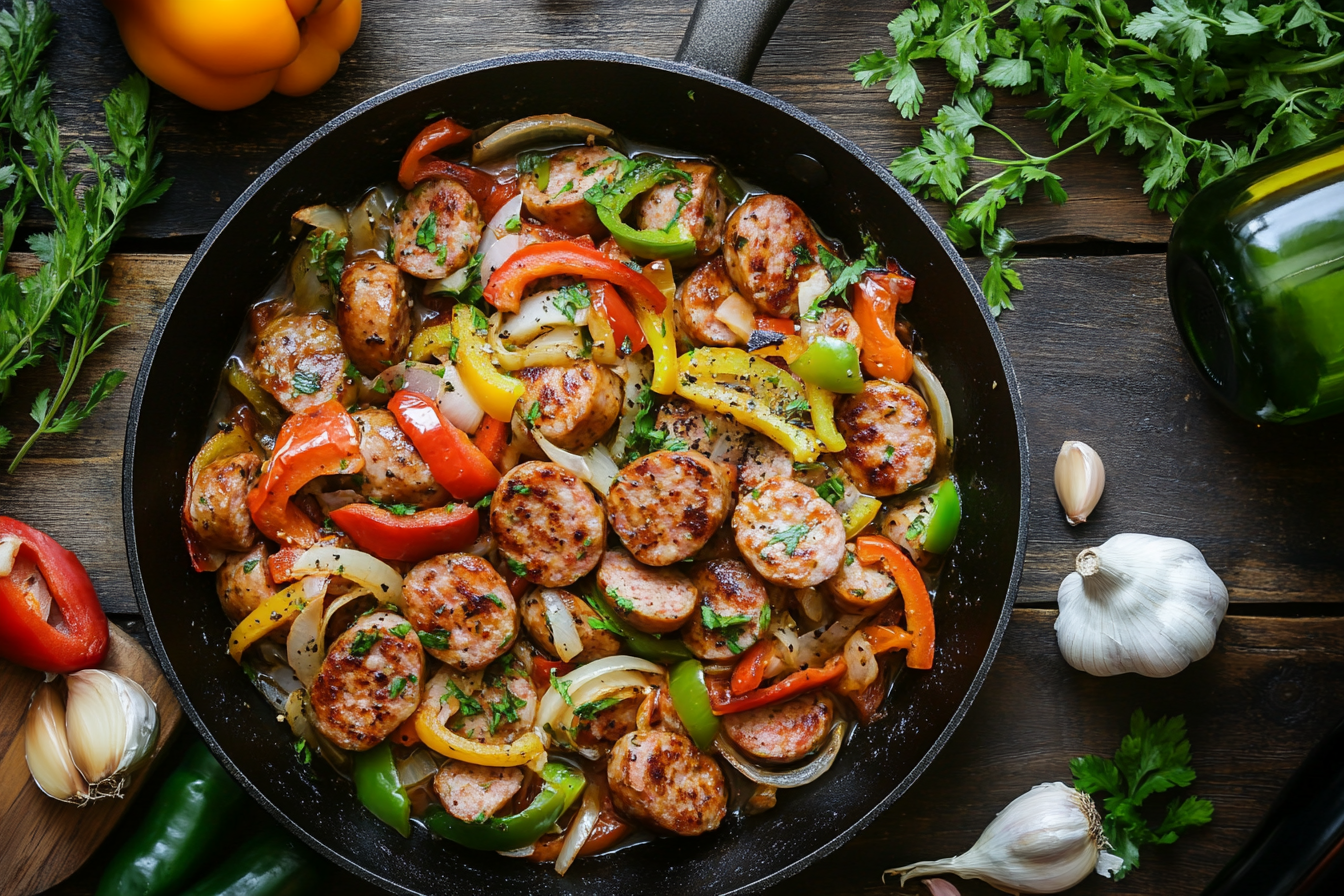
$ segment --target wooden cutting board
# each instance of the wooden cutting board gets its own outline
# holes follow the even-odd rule
[[[136,771],[123,799],[107,799],[79,808],[45,796],[32,781],[24,756],[24,721],[31,695],[44,675],[0,659],[0,835],[5,841],[0,853],[0,896],[32,896],[66,879],[86,861],[120,819],[179,727],[183,713],[155,660],[130,635],[112,624],[108,652],[102,667],[138,682],[158,705],[160,724],[159,740],[150,761]]]

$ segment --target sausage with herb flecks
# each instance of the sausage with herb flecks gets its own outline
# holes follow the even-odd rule
[[[796,589],[816,585],[834,575],[843,559],[845,542],[844,524],[838,512],[812,488],[790,479],[774,478],[742,492],[732,519],[736,543],[744,558],[765,580]]]
[[[666,566],[694,555],[707,541],[726,518],[731,501],[731,482],[728,471],[720,464],[697,452],[660,450],[638,459],[621,470],[608,491],[606,503],[612,526],[632,555],[641,562],[653,566]]]
[[[723,773],[713,758],[699,751],[688,737],[668,731],[655,730],[627,733],[611,749],[607,770],[614,805],[621,814],[682,836],[694,836],[716,829],[726,814],[726,789]]]
[[[434,479],[426,462],[397,423],[392,413],[380,408],[369,408],[351,413],[360,433],[360,449],[365,467],[353,483],[364,497],[386,504],[406,504],[421,508],[437,507],[447,503],[449,495]]]
[[[694,341],[704,345],[715,346],[735,346],[742,342],[716,314],[717,308],[737,290],[727,273],[723,258],[715,256],[695,269],[680,285],[677,291],[676,300],[682,326]]]
[[[763,582],[742,562],[735,560],[712,560],[693,564],[689,578],[699,595],[698,606],[688,625],[682,631],[683,643],[700,659],[714,661],[730,660],[755,644],[768,626],[771,615],[768,593]]]
[[[636,229],[666,231],[675,224],[680,223],[696,242],[696,256],[706,259],[718,252],[722,244],[728,205],[716,179],[717,165],[693,161],[677,161],[676,167],[690,176],[688,180],[678,178],[649,190],[636,207]]]
[[[839,461],[860,492],[878,497],[900,494],[928,477],[933,468],[937,454],[937,440],[930,421],[927,405],[917,392],[908,386],[886,380],[869,380],[860,393],[843,397],[836,406],[836,425],[847,446]]]
[[[798,205],[786,197],[778,195],[760,195],[747,200],[730,216],[724,235],[724,258],[728,273],[739,292],[761,312],[780,317],[792,317],[825,289],[829,282],[816,259],[821,241],[811,222]]]
[[[346,367],[348,362],[338,327],[317,313],[277,316],[262,328],[257,338],[253,356],[253,376],[290,413],[299,413],[333,399],[345,408],[358,396],[356,382],[347,376]]]
[[[610,429],[620,415],[623,387],[621,380],[609,369],[588,360],[565,366],[545,366],[524,368],[516,373],[525,390],[512,423],[517,439],[527,439],[529,426],[558,447],[578,454],[587,451]]]
[[[335,305],[335,318],[347,355],[361,373],[373,378],[390,366],[404,360],[411,341],[411,302],[404,274],[396,264],[366,258],[347,265],[342,273]]]
[[[411,190],[393,217],[394,261],[404,272],[423,279],[438,280],[463,267],[471,261],[481,240],[484,224],[477,204],[465,187],[449,177],[426,179]]]
[[[254,524],[247,503],[248,494],[259,481],[263,461],[255,453],[246,452],[214,460],[199,471],[187,494],[187,516],[193,530],[206,545],[225,551],[247,551],[260,537]]]
[[[544,223],[574,236],[588,235],[596,239],[607,232],[598,219],[595,206],[584,198],[586,191],[599,184],[608,185],[615,180],[620,169],[620,159],[606,146],[592,146],[559,150],[550,156],[544,172],[538,168],[521,174],[519,184],[524,205],[528,213]]]
[[[830,698],[815,694],[804,694],[787,701],[742,712],[725,715],[722,720],[724,734],[751,758],[768,763],[789,763],[798,761],[821,747],[829,732],[834,713]]]
[[[416,564],[405,577],[403,587],[408,616],[418,631],[424,633],[423,644],[430,654],[455,669],[464,670],[482,669],[504,654],[519,633],[519,622],[515,600],[506,582],[485,560],[470,554],[443,554]]]
[[[601,597],[615,615],[641,631],[652,633],[672,632],[684,625],[697,611],[697,591],[684,573],[675,568],[645,566],[637,561],[625,550],[613,547],[605,552],[597,571],[597,582]]]
[[[521,788],[523,780],[523,771],[518,768],[493,768],[452,760],[440,768],[434,779],[435,792],[445,810],[458,819],[468,822],[479,822],[491,817],[504,808]]]
[[[424,655],[417,635],[404,618],[391,612],[377,612],[360,618],[332,644],[309,691],[316,729],[341,749],[361,751],[374,747],[414,713],[419,704],[424,670]]]
[[[490,506],[490,526],[501,554],[513,573],[544,587],[564,587],[580,579],[596,566],[605,548],[606,522],[602,507],[585,484],[571,473],[554,463],[531,461],[513,468],[502,478],[493,495]]]

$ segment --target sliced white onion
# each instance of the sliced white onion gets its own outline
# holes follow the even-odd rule
[[[382,185],[369,191],[348,216],[350,231],[349,247],[353,257],[370,250],[385,254],[391,225],[390,210],[397,200],[399,192],[393,185]]]
[[[507,259],[524,246],[521,236],[517,234],[507,234],[497,240],[484,252],[480,268],[481,283],[483,288],[487,285],[495,270],[502,266]]]
[[[329,230],[338,238],[347,236],[349,229],[345,213],[339,209],[329,204],[321,204],[303,208],[293,214],[293,219],[304,224],[309,225],[321,230]]]
[[[555,872],[563,876],[570,867],[596,826],[601,810],[602,798],[598,787],[586,785],[580,810],[571,821],[563,844],[554,864]]]
[[[620,687],[631,686],[632,678],[640,687],[647,683],[645,679],[632,676],[619,677],[617,673],[631,672],[664,675],[666,671],[663,667],[644,659],[621,655],[617,655],[589,662],[559,679],[567,685],[571,701],[577,706],[586,701],[585,686],[594,685],[597,689],[605,686]],[[561,731],[556,725],[564,717],[573,718],[572,709],[556,688],[551,687],[543,695],[539,703],[535,726],[537,735],[549,743],[550,737],[544,728],[549,723],[555,732]]]
[[[816,667],[839,651],[852,633],[862,625],[867,617],[860,614],[841,615],[827,630],[819,632],[811,632],[799,638],[797,662],[798,667]]]
[[[521,194],[506,202],[488,223],[485,229],[477,251],[484,256],[497,241],[509,234],[505,227],[510,220],[521,215],[523,201]]]
[[[304,687],[310,687],[320,668],[324,656],[320,651],[319,636],[322,626],[324,597],[328,581],[326,577],[309,577],[304,580],[304,588],[307,604],[293,621],[286,642],[288,664]],[[310,583],[317,583],[310,588]],[[315,596],[309,591],[316,591]]]
[[[484,409],[478,404],[467,389],[456,367],[451,364],[445,364],[437,399],[438,406],[445,419],[454,426],[469,434],[473,434],[478,430],[485,415]]]
[[[313,712],[305,690],[298,688],[289,693],[283,712],[292,732],[338,771],[347,776],[353,772],[353,759],[350,753],[337,747],[318,730],[313,719]]]
[[[544,607],[546,620],[557,652],[561,659],[567,662],[583,651],[583,646],[575,620],[567,602],[559,590],[546,588],[540,590],[540,596]]]
[[[500,337],[515,345],[525,345],[550,328],[569,326],[586,326],[590,306],[579,308],[568,308],[557,301],[563,290],[545,290],[533,294],[522,300],[518,311],[504,318],[500,331]],[[572,319],[565,313],[566,309],[573,315]]]
[[[502,851],[497,851],[497,855],[515,858],[525,858],[531,856],[535,849],[535,842],[514,850]]]
[[[583,455],[578,455],[560,448],[533,429],[532,435],[537,444],[550,460],[591,485],[605,497],[619,472],[618,468],[610,453],[604,446],[596,445]]]
[[[616,435],[613,440],[610,449],[611,457],[618,459],[624,457],[629,438],[633,430],[634,422],[640,408],[638,400],[651,375],[652,367],[650,361],[627,357],[623,368],[617,368],[617,373],[623,377],[625,384],[622,401],[622,412]]]
[[[799,588],[795,593],[795,598],[806,620],[813,625],[819,624],[824,617],[828,604],[821,592],[815,588]]]
[[[402,382],[402,389],[420,394],[436,400],[442,380],[430,367],[417,364],[406,364],[401,372]]]
[[[725,759],[745,777],[753,782],[783,789],[799,787],[815,781],[829,770],[843,744],[846,727],[845,722],[839,721],[834,726],[827,744],[817,756],[804,765],[793,769],[777,771],[764,769],[752,763],[742,756],[722,732],[716,740],[716,745]]]
[[[326,634],[329,623],[338,610],[355,600],[372,594],[368,589],[360,589],[348,593],[328,603],[321,621],[318,631],[318,655],[324,658],[326,651]]]
[[[411,787],[437,773],[438,765],[428,750],[418,749],[409,756],[395,763],[398,777],[403,787]]]
[[[739,293],[733,292],[715,309],[715,316],[741,340],[747,342],[755,328],[754,309]]]
[[[336,575],[368,588],[379,603],[389,603],[395,605],[404,613],[406,609],[406,602],[402,592],[402,579],[395,569],[367,553],[350,549],[335,549],[319,545],[308,549],[294,564],[293,573],[297,575]]]
[[[862,629],[854,632],[846,642],[843,654],[847,667],[841,688],[847,693],[856,693],[864,689],[876,679],[879,669],[878,661]]]
[[[939,454],[950,455],[954,445],[954,426],[949,399],[941,383],[924,361],[915,354],[912,381],[924,397],[929,407],[930,415],[938,432],[939,438]]]
[[[797,292],[798,308],[804,313],[811,310],[816,301],[831,287],[831,282],[821,265],[817,265],[807,279],[799,284]]]

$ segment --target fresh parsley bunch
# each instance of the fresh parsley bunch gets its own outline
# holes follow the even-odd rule
[[[1111,851],[1124,862],[1114,876],[1117,880],[1139,865],[1139,846],[1148,843],[1167,844],[1174,842],[1182,831],[1210,822],[1213,811],[1212,802],[1196,797],[1172,800],[1164,817],[1155,829],[1138,810],[1147,797],[1177,787],[1188,787],[1196,778],[1190,763],[1190,749],[1183,716],[1150,722],[1140,708],[1133,713],[1130,734],[1124,737],[1112,761],[1095,755],[1076,758],[1069,763],[1076,789],[1089,794],[1105,793],[1103,831],[1111,846]]]
[[[983,0],[916,0],[888,26],[896,52],[865,54],[850,69],[866,88],[884,82],[902,117],[918,117],[926,89],[913,63],[940,58],[957,85],[951,104],[941,107],[918,147],[909,148],[890,164],[894,175],[919,194],[954,206],[946,232],[960,248],[979,248],[991,261],[982,286],[993,313],[1012,306],[1010,293],[1023,287],[1012,265],[1015,243],[1011,230],[999,225],[998,214],[1010,200],[1021,201],[1034,184],[1056,205],[1068,199],[1059,176],[1049,169],[1052,162],[1085,146],[1099,151],[1114,138],[1125,155],[1137,155],[1151,207],[1177,217],[1196,189],[1263,156],[1300,146],[1335,129],[1344,101],[1341,73],[1344,63],[1344,7],[1336,0],[1157,0],[1151,9],[1135,14],[1122,0],[1010,0],[998,6]],[[1045,103],[1027,115],[1044,123],[1058,151],[1042,157],[1029,152],[990,120],[994,97],[988,87],[1023,95],[1044,93]],[[976,134],[988,130],[1004,138],[1011,149],[1008,159],[988,156],[977,150]],[[1208,120],[1214,118],[1239,140],[1212,140]]]

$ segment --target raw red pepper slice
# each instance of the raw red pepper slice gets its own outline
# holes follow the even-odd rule
[[[896,649],[907,649],[906,664],[909,668],[932,669],[935,639],[934,615],[930,597],[921,575],[908,556],[889,539],[879,536],[860,536],[855,541],[856,555],[860,563],[867,565],[879,563],[895,581],[900,591],[904,606],[906,629],[889,626],[872,626],[864,630],[875,653]]]
[[[421,510],[409,515],[398,515],[370,504],[350,504],[330,512],[331,519],[358,547],[380,558],[408,562],[418,562],[440,554],[464,550],[475,541],[479,531],[478,511],[469,505],[459,504],[449,508],[436,508]]]
[[[435,403],[425,396],[403,389],[395,395],[388,407],[417,450],[425,460],[434,478],[455,500],[474,501],[495,488],[501,479],[499,472],[486,456],[461,430],[444,420]]]
[[[613,287],[608,282],[597,280],[586,281],[591,297],[591,307],[603,316],[613,331],[615,341],[623,356],[637,352],[647,346],[647,340],[634,315]],[[629,342],[628,352],[626,348],[627,338]]]
[[[662,292],[643,274],[605,255],[597,249],[566,241],[541,243],[525,247],[516,252],[495,271],[484,291],[485,299],[500,310],[513,312],[518,310],[524,290],[536,280],[547,277],[564,275],[603,280],[628,293],[636,301],[654,313],[661,314],[666,306],[666,299]]]
[[[17,540],[19,544],[9,574],[0,577],[0,656],[15,663],[44,672],[67,673],[97,666],[105,658],[109,636],[108,623],[88,574],[77,557],[50,537],[13,518],[0,516],[0,538]],[[43,580],[64,621],[64,629],[55,628],[41,615],[36,590],[42,587]]]
[[[898,267],[890,262],[887,274],[868,272],[854,287],[853,313],[863,338],[861,361],[863,368],[870,376],[907,382],[913,373],[913,355],[900,340],[895,331],[895,315],[899,305],[909,302],[913,296],[915,280],[901,273]]]
[[[426,126],[409,145],[402,159],[398,173],[398,181],[403,188],[408,190],[421,180],[428,176],[436,176],[436,174],[421,175],[424,161],[441,162],[438,158],[430,155],[438,150],[462,143],[472,137],[472,131],[445,117]]]
[[[277,436],[271,460],[259,483],[248,496],[248,505],[257,528],[269,538],[282,544],[309,547],[318,540],[319,526],[289,500],[308,482],[320,476],[359,473],[364,465],[359,446],[359,431],[353,419],[336,401],[329,401],[287,418]]]
[[[766,667],[772,655],[772,642],[768,639],[758,642],[741,657],[731,676],[730,690],[733,695],[739,696],[759,688],[763,680]]]
[[[846,670],[846,664],[843,656],[834,656],[821,667],[796,672],[770,686],[757,689],[741,695],[731,694],[731,685],[726,676],[706,676],[705,680],[709,693],[712,712],[717,716],[746,711],[781,702],[804,693],[819,689],[842,678]]]

